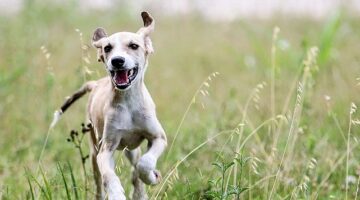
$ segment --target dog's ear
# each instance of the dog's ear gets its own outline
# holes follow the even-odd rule
[[[142,12],[141,14],[142,20],[143,18],[144,27],[140,28],[137,33],[143,36],[144,38],[145,45],[145,49],[147,53],[153,53],[154,51],[152,44],[152,42],[150,38],[150,34],[154,31],[155,23],[154,19],[152,18],[150,14],[146,12]]]
[[[100,27],[94,31],[94,33],[92,39],[92,44],[96,49],[97,47],[97,54],[98,60],[99,62],[103,61],[104,63],[104,57],[102,51],[102,39],[106,37],[107,37],[107,35],[104,29]]]
[[[104,29],[100,27],[98,28],[94,31],[94,33],[92,39],[92,43],[94,47],[99,48],[101,48],[101,39],[105,37],[107,37],[107,35]]]

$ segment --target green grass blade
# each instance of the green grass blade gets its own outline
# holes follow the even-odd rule
[[[28,177],[30,176],[26,176],[28,183],[30,191],[31,197],[32,200],[35,200],[33,189],[30,178]]]
[[[50,185],[44,173],[44,172],[40,166],[41,177],[42,176],[44,182],[47,195],[49,200],[52,200],[52,196],[51,189]]]
[[[64,186],[66,191],[67,199],[70,200],[71,200],[71,198],[68,188],[66,179],[62,168],[58,162],[57,164],[58,168],[61,174],[64,184]]]
[[[77,189],[76,182],[73,172],[72,168],[69,162],[67,163],[69,168],[72,182],[72,187],[75,195],[75,199],[78,200],[79,200],[79,197]]]
[[[318,63],[321,65],[325,64],[329,59],[331,56],[331,52],[335,38],[336,34],[339,30],[339,28],[341,24],[342,16],[341,12],[336,12],[327,22],[322,33],[320,40],[320,50],[318,58]]]
[[[28,175],[34,180],[36,184],[39,188],[41,192],[45,197],[45,199],[50,200],[50,199],[45,189],[33,175]]]
[[[12,82],[13,82],[19,78],[25,73],[27,69],[25,67],[21,66],[18,67],[12,70],[8,73],[2,74],[0,76],[0,83],[1,85],[8,84]]]

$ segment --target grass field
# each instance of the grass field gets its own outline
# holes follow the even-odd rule
[[[360,64],[360,21],[344,12],[336,12],[327,19],[317,21],[308,19],[277,17],[267,20],[247,19],[224,23],[211,23],[197,16],[165,17],[155,12],[156,28],[153,38],[155,53],[151,58],[146,77],[146,84],[157,106],[158,116],[168,134],[169,146],[157,164],[164,179],[158,186],[148,187],[149,197],[155,199],[359,199],[360,158],[358,116]],[[85,177],[81,158],[73,143],[66,142],[71,129],[80,130],[85,118],[86,97],[75,104],[49,134],[45,149],[40,158],[54,111],[59,108],[63,100],[87,80],[98,79],[106,74],[101,63],[96,62],[95,50],[89,45],[94,28],[103,26],[111,33],[123,30],[136,31],[141,25],[140,17],[126,10],[85,13],[72,5],[53,6],[36,3],[27,3],[23,12],[13,17],[0,17],[0,153],[0,195],[2,199],[93,199],[94,188],[89,159],[85,164]],[[117,172],[129,197],[131,189],[129,163],[117,152]],[[81,146],[85,156],[89,151],[86,137]]]

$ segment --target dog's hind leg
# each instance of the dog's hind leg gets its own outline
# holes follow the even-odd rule
[[[125,154],[126,156],[129,160],[132,166],[132,183],[134,187],[133,196],[132,195],[132,200],[147,200],[148,198],[145,187],[145,184],[140,180],[138,170],[135,169],[137,163],[139,159],[141,154],[141,150],[139,146],[138,148],[137,148],[133,150],[125,150]]]
[[[96,187],[96,194],[95,199],[98,200],[102,200],[104,199],[104,195],[102,185],[102,181],[101,176],[97,162],[97,156],[99,147],[100,148],[96,138],[95,132],[93,127],[89,124],[90,133],[91,159],[93,171],[93,174]]]

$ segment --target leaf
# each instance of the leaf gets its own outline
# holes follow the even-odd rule
[[[229,168],[235,164],[235,162],[231,161],[233,162],[231,162],[227,164],[225,164],[224,168],[224,172],[228,170]]]
[[[245,158],[241,156],[240,158],[235,158],[235,161],[239,163],[240,166],[244,166],[251,158],[252,157],[245,157]]]
[[[231,195],[235,195],[233,194],[239,195],[243,192],[247,190],[248,189],[250,188],[246,187],[242,187],[234,186],[230,186],[228,190],[228,194]]]
[[[221,171],[222,172],[224,168],[224,164],[220,162],[215,162],[211,164],[215,166]]]

